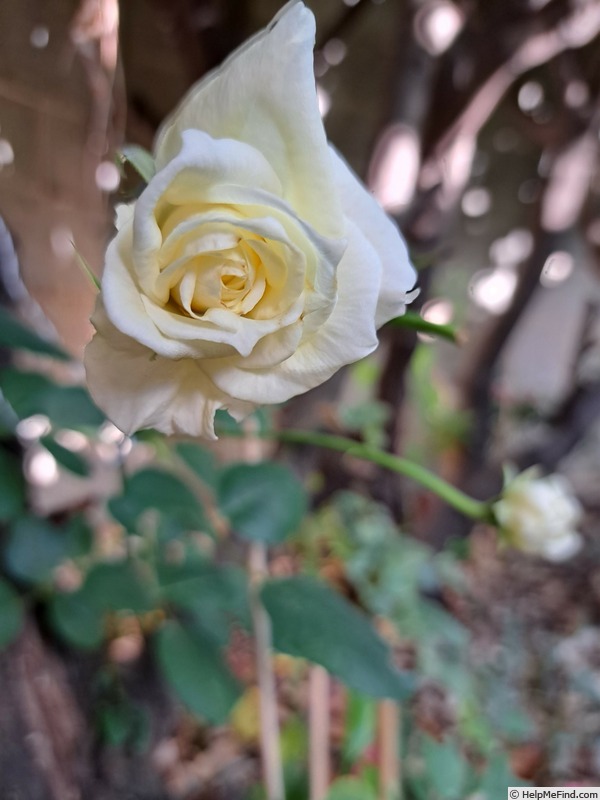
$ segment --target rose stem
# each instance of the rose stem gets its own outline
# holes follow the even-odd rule
[[[400,759],[400,730],[401,714],[399,705],[393,700],[384,700],[378,704],[379,795],[379,800],[402,800],[401,764]]]
[[[354,457],[370,461],[413,480],[436,494],[447,503],[469,518],[494,523],[490,503],[476,500],[445,481],[425,468],[409,460],[360,442],[340,436],[301,430],[285,430],[283,431],[271,431],[260,434],[266,437],[289,443],[313,445],[330,449],[345,453]]]
[[[309,756],[310,800],[324,800],[328,790],[330,777],[329,751],[330,741],[330,680],[327,671],[319,665],[311,665],[309,675],[309,733],[310,751]]]
[[[260,736],[262,767],[267,800],[284,800],[284,784],[280,745],[278,711],[275,680],[272,659],[272,637],[270,620],[260,600],[260,588],[267,574],[267,555],[266,546],[259,542],[254,542],[249,546],[248,567],[251,582],[250,597],[250,604],[255,643],[257,675],[260,701]]]
[[[268,800],[284,800],[285,796],[283,769],[280,746],[280,737],[276,685],[272,659],[272,635],[270,619],[260,600],[260,589],[268,574],[268,558],[266,545],[261,542],[253,542],[249,545],[248,556],[248,570],[250,581],[250,607],[255,644],[257,676],[259,692],[260,724],[260,743],[263,778]],[[250,463],[260,461],[264,454],[252,420],[248,420],[245,426],[245,436],[242,446],[243,457]]]

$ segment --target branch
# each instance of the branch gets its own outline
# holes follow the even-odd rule
[[[356,23],[362,13],[372,5],[365,0],[359,0],[354,5],[346,6],[338,17],[329,28],[325,29],[318,39],[315,50],[320,51],[331,39],[338,38],[344,34],[347,28]]]

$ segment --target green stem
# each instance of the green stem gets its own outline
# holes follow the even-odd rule
[[[372,462],[415,481],[436,494],[448,504],[469,518],[491,522],[491,513],[489,504],[472,498],[423,467],[409,460],[381,450],[370,445],[365,444],[340,436],[300,430],[285,430],[283,431],[267,431],[259,435],[289,443],[313,445],[337,451]]]
[[[407,311],[402,316],[395,318],[390,321],[389,325],[396,327],[402,327],[414,330],[418,332],[443,338],[456,344],[459,344],[459,334],[454,326],[447,324],[441,324],[430,322],[425,319],[419,314],[415,312]]]

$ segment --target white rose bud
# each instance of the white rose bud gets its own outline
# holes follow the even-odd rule
[[[281,402],[321,384],[343,366],[369,355],[377,345],[376,329],[404,311],[416,279],[402,239],[395,226],[327,141],[319,112],[313,72],[314,17],[302,3],[290,3],[264,32],[259,33],[193,88],[159,132],[155,146],[156,173],[135,204],[118,213],[116,236],[107,249],[100,299],[92,321],[97,331],[84,356],[89,386],[95,400],[117,426],[128,433],[150,426],[164,432],[214,438],[214,414],[222,407],[238,420],[260,405]]]
[[[525,552],[540,555],[550,560],[559,561],[568,559],[580,549],[582,540],[576,528],[583,515],[582,507],[575,497],[567,480],[556,473],[546,477],[540,477],[539,469],[535,467],[522,473],[508,483],[500,500],[493,505],[493,512],[507,543]]]

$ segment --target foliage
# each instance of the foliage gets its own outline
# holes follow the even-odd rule
[[[91,472],[91,461],[54,438],[66,426],[84,431],[92,453],[106,422],[82,387],[62,386],[46,373],[6,366],[0,376],[7,426],[0,449],[0,519],[5,526],[0,554],[3,574],[0,584],[0,647],[15,642],[27,613],[36,609],[52,637],[71,650],[102,655],[99,665],[110,663],[111,644],[132,631],[141,636],[164,681],[183,706],[206,724],[224,724],[244,691],[244,680],[230,665],[234,637],[251,632],[248,577],[239,556],[222,557],[224,537],[241,549],[247,541],[266,543],[276,555],[284,542],[293,559],[295,574],[266,581],[261,597],[272,622],[275,648],[297,659],[317,662],[349,688],[341,753],[342,775],[331,786],[329,800],[376,797],[376,770],[367,757],[375,739],[376,698],[415,699],[432,682],[453,698],[458,710],[457,721],[439,742],[424,734],[417,714],[408,716],[403,727],[407,798],[459,799],[465,792],[482,791],[492,800],[503,796],[508,768],[503,746],[527,736],[531,726],[515,700],[498,688],[502,681],[469,664],[470,631],[438,600],[447,589],[465,596],[466,588],[460,563],[449,552],[437,554],[400,531],[384,508],[353,492],[342,493],[312,512],[307,492],[292,471],[276,462],[220,464],[211,451],[192,441],[167,442],[151,432],[139,438],[156,453],[153,462],[124,473],[121,489],[105,503],[104,513],[117,538],[113,553],[103,554],[88,508],[71,511],[58,520],[34,513],[22,467],[18,422],[42,413],[49,425],[39,440],[63,470],[83,481]],[[146,713],[130,696],[118,669],[98,667],[95,718],[97,736],[114,747],[145,747],[147,733]],[[306,795],[304,760],[306,731],[300,714],[283,729],[289,797]],[[373,444],[382,441],[386,409],[369,403],[348,412],[348,420]],[[343,592],[325,576],[333,565],[353,591]],[[408,669],[401,652],[409,641],[416,654]],[[30,336],[22,338],[30,349],[47,353]],[[221,416],[219,428],[233,425]]]

